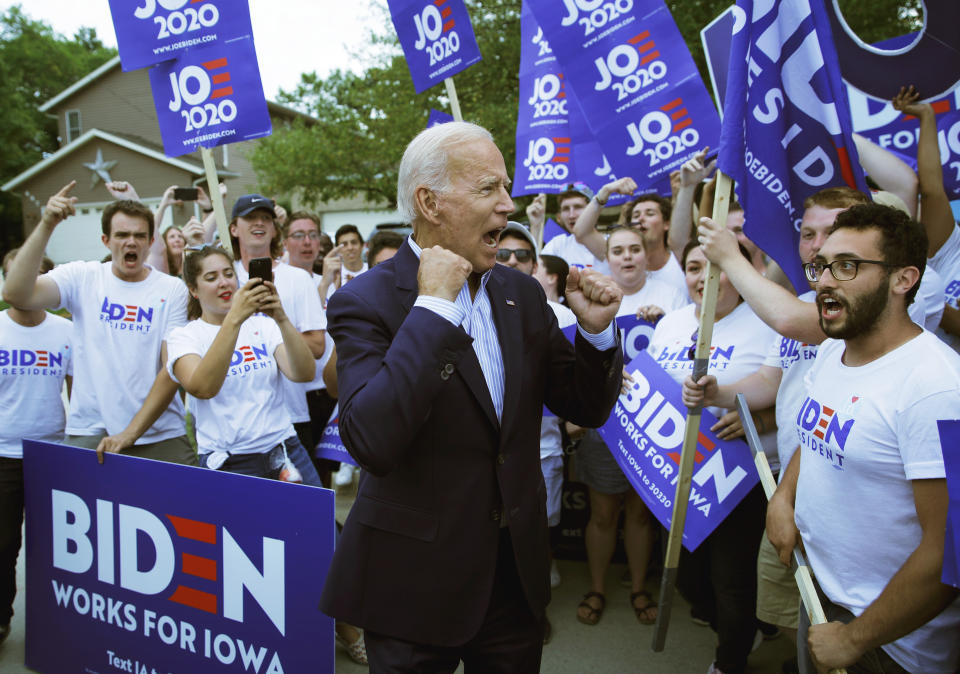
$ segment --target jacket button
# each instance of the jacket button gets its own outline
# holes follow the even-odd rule
[[[440,375],[441,379],[445,381],[449,379],[450,375],[445,370],[441,370]]]
[[[491,511],[490,512],[490,519],[495,522],[500,520],[500,514],[499,510],[493,510]]]
[[[451,363],[447,363],[442,370],[448,374],[452,374],[455,370],[455,366]]]
[[[503,465],[505,462],[505,458],[502,454],[498,454],[496,460],[499,465]]]

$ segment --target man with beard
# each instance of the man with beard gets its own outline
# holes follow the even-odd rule
[[[940,583],[948,496],[936,421],[960,416],[960,358],[932,334],[916,325],[906,313],[925,267],[927,243],[923,229],[902,212],[878,204],[858,205],[838,215],[830,234],[811,263],[803,265],[808,278],[815,283],[820,326],[827,335],[808,378],[807,396],[796,419],[799,444],[768,507],[768,536],[786,565],[800,535],[823,596],[828,623],[810,627],[802,614],[797,658],[802,672],[857,666],[857,671],[950,673],[960,664],[960,644],[954,639],[960,624],[960,604],[956,590]]]

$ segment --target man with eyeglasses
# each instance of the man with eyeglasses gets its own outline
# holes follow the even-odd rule
[[[815,285],[819,326],[827,336],[807,377],[807,392],[794,423],[800,444],[769,503],[767,529],[782,562],[787,565],[800,536],[823,596],[829,623],[810,627],[802,614],[797,654],[801,672],[857,666],[871,672],[955,672],[960,662],[960,607],[956,590],[940,583],[948,496],[936,420],[960,417],[960,358],[934,335],[918,326],[906,312],[917,291],[926,262],[927,240],[923,229],[902,212],[882,205],[857,205],[838,215],[829,235],[804,272]]]

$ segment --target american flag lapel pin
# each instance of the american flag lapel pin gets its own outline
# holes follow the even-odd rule
[[[513,300],[507,299],[506,300],[506,304],[509,306],[516,306],[515,302]]]

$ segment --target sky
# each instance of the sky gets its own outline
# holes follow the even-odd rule
[[[315,71],[322,77],[337,68],[361,72],[365,66],[364,54],[370,54],[369,29],[381,34],[385,31],[382,21],[386,15],[373,6],[370,0],[343,2],[336,0],[250,0],[251,17],[264,91],[268,99],[274,99],[279,89],[292,90],[299,81],[301,73]],[[104,44],[116,48],[116,40],[107,0],[22,0],[18,2],[0,0],[0,11],[18,3],[29,17],[49,23],[56,32],[71,37],[80,26],[93,26]],[[140,5],[139,0],[127,0]]]

